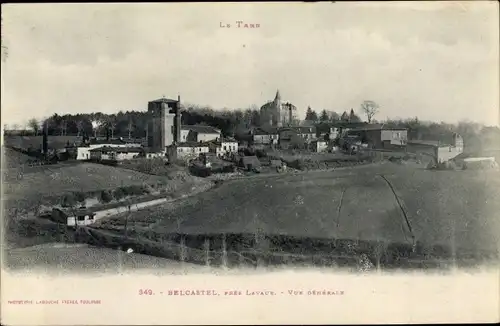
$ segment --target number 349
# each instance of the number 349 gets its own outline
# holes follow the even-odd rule
[[[139,291],[139,295],[153,295],[153,291],[150,289],[140,289]]]

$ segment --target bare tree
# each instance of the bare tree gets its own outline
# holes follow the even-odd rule
[[[115,117],[111,115],[107,121],[107,127],[111,132],[111,137],[113,140],[114,136],[114,131],[116,130],[117,122]]]
[[[102,121],[98,119],[95,119],[91,120],[91,122],[93,130],[95,139],[97,136],[97,132],[100,127],[101,127],[102,123]]]
[[[35,135],[38,135],[38,133],[40,129],[40,125],[37,119],[33,118],[29,120],[28,123],[29,128],[33,129]]]
[[[361,105],[361,108],[367,117],[368,123],[371,123],[373,117],[379,110],[379,105],[373,101],[369,100],[365,100]]]
[[[131,134],[134,130],[134,125],[132,119],[129,119],[129,122],[127,126],[128,135],[128,139],[131,139]]]
[[[77,136],[80,137],[84,129],[83,121],[82,120],[78,120],[76,124],[78,132]]]
[[[67,126],[67,121],[65,120],[64,119],[61,123],[59,128],[61,133],[60,132],[61,136],[64,136],[66,132]]]

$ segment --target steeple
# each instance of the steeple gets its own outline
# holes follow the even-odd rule
[[[279,90],[277,90],[275,98],[275,101],[281,101],[281,98]]]

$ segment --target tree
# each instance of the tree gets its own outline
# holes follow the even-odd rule
[[[349,120],[349,114],[348,116],[347,111],[344,111],[340,118],[341,121],[346,122]]]
[[[361,122],[361,120],[355,113],[353,109],[351,109],[349,116],[349,122]]]
[[[129,119],[129,121],[127,127],[128,135],[128,139],[131,139],[131,135],[134,130],[134,125],[132,119]]]
[[[102,123],[103,122],[99,119],[95,118],[91,120],[92,128],[94,134],[95,139],[97,136],[97,132],[100,127],[101,127]]]
[[[310,106],[308,106],[305,117],[305,120],[313,121],[317,121],[318,119],[317,113],[313,110],[312,110]]]
[[[334,111],[330,112],[329,113],[329,121],[334,122],[339,121],[340,119],[340,115],[336,112],[332,112]]]
[[[80,137],[84,130],[84,122],[82,120],[78,120],[76,124],[77,128],[78,131],[77,136]]]
[[[373,101],[369,100],[365,100],[361,105],[361,108],[367,117],[368,123],[371,123],[372,119],[377,112],[378,114],[379,109],[379,105]]]
[[[116,129],[117,124],[116,117],[114,116],[109,116],[107,120],[107,127],[111,133],[111,138],[114,138],[114,132]]]
[[[28,126],[34,131],[35,135],[38,135],[40,129],[40,125],[37,119],[33,118],[28,121]]]
[[[113,198],[110,192],[106,190],[105,190],[103,191],[102,191],[100,196],[101,202],[106,203],[110,202]]]
[[[320,117],[320,121],[323,122],[325,122],[329,120],[329,116],[326,110],[322,110]]]

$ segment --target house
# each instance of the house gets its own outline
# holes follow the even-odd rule
[[[54,207],[49,217],[52,221],[70,226],[75,226],[75,220],[77,226],[83,226],[91,224],[100,219],[111,216],[127,212],[137,211],[147,207],[153,206],[167,202],[169,198],[161,197],[153,197],[149,196],[149,198],[140,197],[123,202],[116,202],[90,207],[82,207],[73,209],[64,207]]]
[[[158,151],[152,148],[146,147],[148,148],[143,148],[143,152],[138,156],[143,157],[148,159],[159,158],[165,158],[166,156],[166,151]]]
[[[55,222],[68,225],[69,226],[75,226],[75,222],[79,226],[83,226],[91,224],[95,222],[96,218],[96,214],[92,210],[82,207],[75,209],[71,209],[59,207],[54,207],[51,214],[50,218]]]
[[[437,163],[440,163],[448,161],[463,153],[464,149],[462,137],[455,133],[448,142],[446,139],[440,141],[412,140],[408,140],[406,148],[407,152],[412,153],[417,155],[421,161],[433,161]]]
[[[317,140],[313,140],[309,145],[310,150],[314,152],[323,152],[327,151],[327,147],[328,145],[326,141],[322,139],[315,139]]]
[[[252,138],[253,143],[255,144],[264,145],[268,145],[277,144],[279,138],[278,129],[270,127],[268,128],[255,128],[250,131]]]
[[[144,149],[139,147],[119,147],[103,146],[105,147],[100,147],[89,150],[90,156],[90,160],[95,161],[120,161],[132,159],[144,155]]]
[[[215,141],[213,141],[209,142],[209,151],[213,153],[218,157],[221,157],[226,156],[231,153],[238,153],[238,142],[235,140],[231,138],[222,138]]]
[[[210,126],[200,125],[185,125],[181,127],[181,138],[180,142],[206,142],[215,140],[221,137],[221,130]]]
[[[304,127],[303,126],[299,127],[279,128],[279,136],[278,141],[280,148],[285,149],[289,148],[304,147],[312,141],[317,139],[316,134],[316,127]]]
[[[193,142],[185,142],[177,144],[176,149],[176,157],[179,159],[192,159],[197,158],[201,155],[199,154],[208,153],[209,151],[209,144],[207,143]]]
[[[248,170],[246,171],[259,170],[261,166],[261,163],[257,156],[244,156],[240,158],[239,162],[239,166],[244,168]]]
[[[141,147],[142,145],[140,141],[129,140],[125,140],[121,138],[119,139],[97,139],[93,138],[88,142],[83,143],[76,147],[76,160],[91,160],[91,155],[90,151],[102,147]]]
[[[359,137],[362,144],[368,144],[368,147],[378,149],[404,149],[408,140],[408,130],[405,128],[392,128],[381,125],[365,125],[367,126],[351,129],[342,135],[345,137],[346,135]]]
[[[365,122],[339,122],[331,124],[330,128],[330,139],[342,138],[343,137],[350,131],[358,128],[362,128],[368,126],[369,124]]]
[[[309,142],[317,138],[316,135],[316,127],[312,126],[299,126],[301,127],[282,128],[281,133],[280,131],[280,136],[285,134],[288,132],[294,132],[305,140]]]

